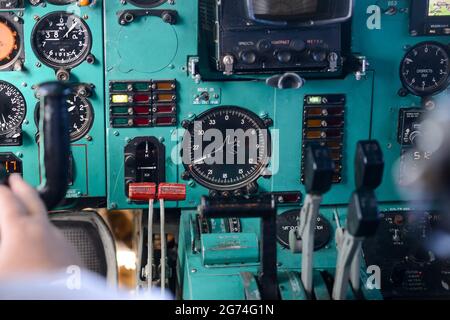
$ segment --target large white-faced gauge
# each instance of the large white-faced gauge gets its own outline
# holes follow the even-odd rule
[[[3,136],[19,130],[21,125],[25,118],[26,114],[26,103],[24,98],[20,91],[16,87],[9,83],[4,81],[0,81],[0,135]]]
[[[440,93],[448,87],[450,80],[450,65],[449,61],[450,53],[449,48],[445,45],[435,42],[422,42],[409,49],[402,61],[400,72],[400,78],[405,89],[414,95],[422,97],[428,97]]]
[[[186,130],[183,140],[183,160],[186,171],[183,178],[191,178],[211,190],[226,191],[237,190],[250,185],[263,174],[268,164],[271,154],[271,139],[268,127],[271,123],[270,119],[263,120],[251,111],[238,107],[218,107],[207,111],[192,120],[183,122],[183,126]]]
[[[40,19],[36,24],[33,30],[32,39],[32,46],[33,50],[41,62],[51,67],[56,68],[70,69],[76,67],[89,57],[92,46],[92,38],[90,30],[88,26],[79,16],[66,12],[60,11],[48,14]]]

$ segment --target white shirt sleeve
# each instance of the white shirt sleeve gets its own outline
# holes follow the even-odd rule
[[[89,271],[81,269],[80,272],[74,273],[61,270],[53,273],[28,275],[6,279],[0,279],[0,300],[168,300],[172,297],[167,293],[163,295],[155,288],[152,292],[148,291],[137,293],[130,292],[116,288],[112,288],[106,283],[105,279]]]

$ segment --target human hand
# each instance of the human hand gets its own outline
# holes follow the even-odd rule
[[[10,188],[0,184],[0,278],[16,274],[43,273],[54,271],[72,265],[81,265],[80,260],[73,247],[69,245],[61,233],[49,221],[47,211],[36,190],[23,181],[20,175],[11,175],[9,179]]]

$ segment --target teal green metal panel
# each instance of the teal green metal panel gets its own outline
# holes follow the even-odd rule
[[[201,241],[203,264],[206,266],[223,265],[228,264],[255,263],[259,262],[259,243],[255,233],[222,233],[220,234],[205,234],[201,235]]]
[[[149,17],[139,18],[130,25],[122,26],[118,23],[117,12],[121,10],[135,8],[127,4],[122,4],[118,1],[109,1],[105,3],[106,65],[106,92],[109,97],[108,81],[125,80],[163,80],[176,79],[178,83],[178,105],[180,109],[189,108],[190,95],[192,94],[193,82],[187,75],[186,67],[187,61],[187,56],[196,54],[197,46],[197,35],[196,31],[197,7],[185,2],[176,2],[173,6],[166,3],[160,7],[178,10],[180,18],[177,24],[173,26],[165,23],[159,17]],[[130,128],[116,129],[109,127],[109,115],[107,110],[107,129],[108,189],[108,207],[117,208],[138,208],[146,206],[129,203],[125,194],[124,169],[124,148],[129,138],[140,136],[155,136],[165,143],[166,150],[166,181],[171,182],[177,182],[179,174],[177,165],[171,161],[171,153],[177,144],[178,134],[176,127],[154,128]],[[167,206],[176,206],[176,203],[168,203]],[[105,105],[106,111],[109,105]]]
[[[91,142],[84,138],[74,143],[72,147],[75,167],[74,185],[68,190],[68,197],[102,197],[106,196],[105,157],[104,102],[103,79],[103,23],[102,6],[103,2],[99,0],[95,6],[80,8],[76,6],[57,6],[48,4],[44,7],[33,7],[26,1],[23,18],[24,22],[24,41],[25,57],[24,72],[8,72],[0,71],[0,79],[11,83],[18,87],[24,96],[27,104],[27,112],[26,119],[23,125],[23,145],[19,147],[0,147],[0,152],[12,152],[19,156],[23,162],[24,179],[36,187],[40,182],[38,147],[35,141],[35,135],[37,131],[34,118],[34,110],[38,101],[34,96],[33,86],[40,83],[56,79],[53,69],[40,64],[33,52],[31,45],[31,34],[35,23],[35,19],[51,12],[65,10],[71,11],[83,17],[89,26],[92,33],[93,41],[92,53],[96,58],[95,64],[89,64],[85,62],[71,71],[71,82],[81,82],[92,83],[95,87],[93,96],[89,99],[92,103],[95,115],[93,125],[88,135],[92,138]]]
[[[343,80],[330,80],[310,81],[300,90],[276,90],[267,86],[264,82],[202,82],[197,84],[186,74],[187,58],[198,54],[197,41],[197,2],[166,4],[161,7],[177,10],[180,17],[180,22],[173,26],[163,23],[157,17],[141,18],[126,26],[119,25],[116,12],[131,7],[113,1],[106,3],[106,85],[111,80],[121,80],[176,79],[179,85],[179,121],[200,114],[213,106],[196,104],[192,95],[200,89],[211,88],[221,93],[220,105],[235,105],[245,107],[259,115],[267,115],[274,120],[273,137],[277,137],[275,130],[281,129],[279,142],[276,146],[280,151],[278,171],[271,179],[259,179],[261,190],[270,191],[303,190],[300,173],[303,100],[304,94],[319,94],[342,93],[347,95],[345,144],[348,151],[344,160],[344,182],[334,188],[325,199],[325,203],[345,203],[353,186],[352,174],[353,170],[353,150],[358,140],[369,139],[373,80],[371,72],[363,81],[356,81],[351,75]],[[154,136],[163,138],[167,147],[166,162],[167,181],[176,182],[183,182],[180,177],[185,168],[181,164],[175,166],[169,159],[169,152],[183,136],[183,130],[148,128],[135,129],[131,128],[119,129],[108,128],[108,203],[110,207],[143,207],[127,202],[124,191],[123,170],[123,148],[127,138],[138,136]],[[207,190],[192,181],[188,181],[187,199],[178,206],[185,208],[197,207],[201,196],[207,194]]]
[[[371,137],[381,142],[385,158],[386,166],[383,184],[377,191],[380,201],[397,201],[402,199],[396,186],[397,174],[393,171],[400,154],[400,147],[397,141],[397,133],[398,113],[400,108],[420,106],[420,99],[412,96],[402,98],[397,95],[397,91],[401,88],[399,73],[401,61],[405,53],[406,46],[410,46],[423,41],[435,40],[446,43],[450,42],[450,37],[410,37],[409,32],[409,9],[410,1],[392,1],[384,0],[380,1],[366,0],[364,1],[356,1],[355,14],[353,25],[353,51],[362,53],[367,56],[370,62],[370,68],[374,72],[373,116],[371,124]],[[381,9],[381,29],[368,30],[367,25],[367,20],[371,15],[366,13],[369,5],[378,5]],[[391,5],[395,5],[398,9],[396,15],[390,15],[382,13]]]

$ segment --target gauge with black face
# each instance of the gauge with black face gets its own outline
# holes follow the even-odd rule
[[[16,87],[9,83],[4,81],[0,81],[0,135],[6,135],[12,132],[19,130],[21,125],[25,118],[26,114],[26,103],[24,98],[20,91]]]
[[[92,105],[88,99],[79,95],[73,94],[68,97],[67,101],[69,117],[69,130],[71,143],[82,138],[88,133],[92,126],[94,118],[94,114]],[[39,102],[36,107],[35,114],[36,125],[39,123]]]
[[[183,160],[186,170],[192,178],[202,185],[213,190],[234,190],[244,187],[259,178],[267,167],[271,151],[271,140],[270,133],[262,119],[250,111],[239,107],[219,107],[207,111],[185,124],[186,131],[183,141]]]
[[[402,61],[401,66],[400,75],[403,86],[412,94],[423,97],[435,95],[446,89],[449,84],[450,63],[449,62],[450,52],[448,46],[435,42],[422,42],[409,49]]]
[[[0,17],[0,69],[6,68],[16,61],[21,49],[21,41],[19,33],[15,26],[8,20],[4,17]]]
[[[300,210],[293,209],[285,212],[277,216],[277,240],[284,248],[289,249],[289,236],[290,230],[294,230],[298,229],[300,217]],[[316,251],[326,246],[330,242],[332,235],[332,228],[330,223],[324,216],[320,215],[317,218],[316,231],[314,235],[314,250]]]
[[[79,16],[61,11],[48,14],[40,19],[34,27],[32,37],[32,44],[33,50],[41,62],[53,68],[72,68],[79,65],[87,58],[90,53],[92,45],[92,38],[90,30],[88,26]]]
[[[128,0],[128,2],[136,6],[141,7],[147,8],[156,7],[166,2],[168,0]]]

